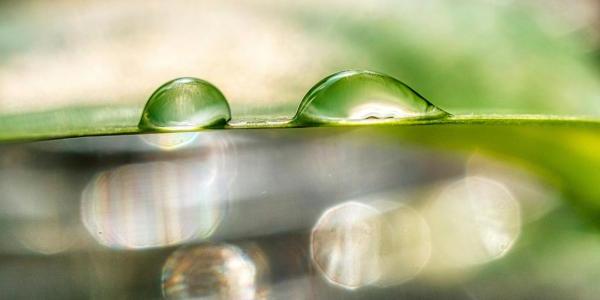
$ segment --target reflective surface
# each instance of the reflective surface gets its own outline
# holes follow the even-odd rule
[[[0,165],[1,192],[0,229],[1,285],[0,294],[3,298],[41,297],[53,299],[75,298],[272,299],[424,299],[481,297],[493,298],[508,291],[516,298],[528,298],[534,285],[537,295],[551,295],[558,299],[583,294],[572,292],[575,287],[591,296],[597,288],[585,282],[595,272],[588,262],[600,259],[600,244],[595,242],[595,231],[573,208],[573,185],[559,185],[556,177],[567,183],[568,173],[554,172],[552,177],[538,170],[549,165],[539,162],[538,168],[493,154],[497,147],[478,138],[493,135],[521,139],[513,127],[478,127],[483,134],[469,134],[460,151],[447,147],[458,127],[432,126],[270,129],[233,131],[225,130],[66,139],[22,144],[2,145]],[[531,127],[523,137],[530,140],[561,132],[555,128]],[[564,150],[576,164],[577,151]]]

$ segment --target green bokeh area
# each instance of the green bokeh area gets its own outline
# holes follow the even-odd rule
[[[597,41],[591,38],[589,27],[572,26],[555,11],[547,10],[528,1],[439,1],[415,2],[374,1],[370,4],[343,5],[335,2],[321,5],[312,2],[292,4],[267,1],[243,5],[249,16],[259,18],[274,28],[281,22],[295,29],[294,33],[312,46],[304,56],[315,65],[300,69],[283,68],[271,71],[272,75],[288,79],[276,85],[267,84],[263,87],[276,95],[261,102],[245,100],[258,92],[249,88],[243,91],[244,96],[230,98],[228,89],[221,89],[231,104],[232,119],[283,117],[293,116],[304,94],[316,83],[328,75],[342,70],[359,69],[381,72],[401,80],[439,107],[453,114],[535,114],[598,117],[600,113],[600,74],[597,56]],[[202,77],[209,71],[192,65],[188,70],[173,66],[172,71],[149,79],[150,73],[140,73],[137,81],[145,81],[144,88],[133,86],[88,94],[86,99],[66,99],[60,104],[35,98],[37,105],[29,105],[24,109],[9,109],[21,104],[25,99],[0,99],[0,132],[2,139],[59,135],[65,132],[85,134],[93,127],[104,133],[111,128],[134,127],[139,122],[144,105],[153,90],[173,77],[192,76],[207,80],[219,87],[224,82],[236,86],[237,82],[225,75]],[[0,12],[0,72],[25,62],[21,54],[58,52],[69,47],[71,38],[76,42],[77,33],[46,25],[38,13],[42,3],[27,5],[5,1]],[[114,30],[102,38],[108,42],[136,32],[125,23],[123,31]],[[250,52],[248,57],[224,70],[232,74],[256,60]],[[7,86],[19,86],[25,92],[28,83],[0,76],[0,82]],[[180,31],[188,41],[207,39],[208,45],[220,35],[208,38]],[[207,52],[211,60],[227,62],[220,51]],[[58,94],[67,87],[78,90],[65,80],[63,86],[57,85],[50,90]],[[224,16],[236,16],[234,10],[227,6],[221,11]],[[243,24],[230,24],[239,32],[244,32]],[[110,52],[98,57],[105,59],[112,57]],[[205,12],[198,10],[195,14],[201,17]],[[178,21],[173,15],[163,17]],[[277,33],[263,32],[268,37]],[[106,62],[98,60],[99,67]]]
[[[508,113],[578,115],[600,116],[600,73],[595,52],[583,38],[584,32],[572,32],[568,34],[558,34],[545,27],[541,19],[548,17],[542,12],[533,10],[524,3],[513,2],[509,5],[496,5],[486,1],[434,1],[427,4],[398,4],[398,8],[390,5],[387,13],[377,16],[373,23],[370,15],[343,15],[331,20],[326,11],[312,10],[293,12],[313,34],[320,35],[325,39],[343,43],[355,57],[355,63],[349,64],[341,58],[337,64],[339,69],[349,66],[376,70],[400,79],[439,106],[453,113]],[[559,21],[550,19],[558,23],[551,26],[561,26]]]

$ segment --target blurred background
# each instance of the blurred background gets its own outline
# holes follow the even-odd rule
[[[1,1],[0,6],[0,113],[7,114],[56,109],[71,106],[105,105],[131,108],[131,119],[136,121],[147,98],[162,83],[177,77],[190,76],[204,79],[216,85],[231,102],[233,118],[293,115],[300,100],[310,87],[327,75],[344,69],[366,69],[386,73],[403,81],[437,105],[453,113],[514,113],[600,116],[600,4],[593,0],[531,0],[389,1],[310,1],[292,2],[270,1],[61,1]]]
[[[596,122],[567,124],[487,124],[231,130],[90,137],[0,144],[0,299],[19,299],[595,299],[600,291],[600,225],[600,134]],[[164,82],[183,76],[199,77],[216,85],[230,101],[233,119],[292,117],[305,93],[323,77],[344,69],[364,69],[386,73],[406,83],[440,107],[454,114],[531,114],[600,118],[600,1],[587,0],[329,1],[77,1],[0,1],[0,139],[65,130],[109,126],[137,126],[143,106],[152,92]]]

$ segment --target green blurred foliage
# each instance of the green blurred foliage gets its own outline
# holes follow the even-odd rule
[[[572,24],[560,17],[559,13],[536,1],[448,0],[413,1],[305,1],[296,3],[265,0],[249,2],[207,1],[193,4],[182,1],[149,4],[93,1],[88,3],[61,1],[51,4],[42,1],[0,3],[0,87],[12,92],[0,93],[0,111],[9,114],[46,110],[72,105],[119,106],[141,109],[152,91],[161,84],[176,77],[193,76],[212,82],[229,98],[234,118],[293,115],[301,98],[313,85],[326,76],[344,69],[365,69],[389,74],[403,81],[437,105],[453,113],[514,113],[600,116],[600,74],[596,56],[599,40],[592,35],[594,23]],[[582,0],[571,4],[563,2],[564,9],[578,5],[593,11],[598,6],[592,1]],[[54,81],[56,76],[65,76],[64,81],[48,86],[43,77]],[[41,70],[32,70],[37,62]],[[143,56],[146,60],[130,61]],[[163,38],[166,44],[155,44]]]
[[[358,68],[380,71],[398,78],[424,95],[437,105],[454,113],[508,113],[585,115],[600,116],[600,74],[589,44],[578,34],[560,34],[542,26],[541,20],[546,12],[535,10],[518,1],[502,6],[489,1],[472,1],[425,1],[419,4],[412,2],[387,2],[370,14],[359,15],[337,11],[333,12],[322,6],[290,10],[291,18],[300,20],[310,34],[321,35],[323,40],[342,43],[349,54],[338,59],[330,68],[332,73],[340,69]]]

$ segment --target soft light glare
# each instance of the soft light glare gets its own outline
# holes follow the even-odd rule
[[[384,201],[372,201],[367,204],[351,201],[332,207],[323,214],[313,229],[311,236],[311,257],[317,268],[330,283],[348,289],[353,289],[373,284],[384,286],[396,285],[411,279],[419,273],[429,259],[431,245],[428,225],[418,212],[403,204]]]
[[[99,173],[88,185],[82,195],[81,215],[86,228],[97,241],[106,246],[117,248],[149,248],[177,244],[193,238],[205,238],[209,236],[220,221],[224,206],[220,200],[213,172],[209,165],[183,161],[179,163],[170,163],[160,162],[128,165]]]
[[[500,258],[510,251],[521,231],[521,213],[519,203],[505,186],[500,183],[484,177],[468,177],[447,185],[439,195],[430,204],[426,210],[427,219],[432,231],[433,253],[431,267],[437,270],[444,269],[463,268],[483,264]]]
[[[318,268],[330,282],[350,289],[357,288],[372,283],[378,279],[381,274],[381,266],[377,258],[380,251],[381,239],[381,227],[385,226],[378,217],[379,213],[375,208],[358,202],[347,202],[331,208],[323,214],[313,229],[311,237],[311,253],[313,260]]]
[[[179,133],[169,133],[149,134],[139,135],[139,137],[142,141],[148,145],[155,147],[162,150],[173,150],[181,148],[186,146],[193,142],[197,137],[199,133],[197,132],[183,132]]]
[[[19,243],[29,250],[44,255],[54,255],[69,250],[76,242],[78,236],[78,232],[75,226],[61,223],[59,220],[47,220],[40,222],[35,222],[23,224],[17,227],[14,233]]]

